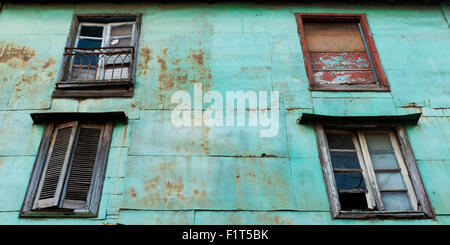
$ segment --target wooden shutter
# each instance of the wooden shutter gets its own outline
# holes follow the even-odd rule
[[[91,190],[96,164],[98,161],[99,152],[101,149],[101,140],[104,129],[104,125],[88,124],[81,124],[75,146],[66,186],[65,193],[62,205],[62,208],[73,209],[87,209],[87,206]]]
[[[35,209],[45,208],[58,206],[59,201],[65,178],[71,150],[74,140],[77,126],[77,122],[71,122],[62,124],[56,126],[54,130],[50,147],[47,156],[44,168],[39,185],[35,201],[33,207]]]

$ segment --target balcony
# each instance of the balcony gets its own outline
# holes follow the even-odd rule
[[[56,84],[56,88],[61,89],[84,89],[107,88],[130,88],[133,84],[134,78],[133,73],[134,51],[134,47],[103,47],[101,48],[65,48],[63,68],[61,78]]]

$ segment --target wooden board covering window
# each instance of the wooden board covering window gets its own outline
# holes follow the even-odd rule
[[[369,90],[384,91],[389,89],[376,52],[364,15],[360,14],[336,14],[332,15],[324,14],[297,14],[301,42],[307,73],[312,89],[325,90]]]
[[[365,46],[359,30],[358,23],[353,23],[313,22],[304,22],[304,28],[308,50],[311,52],[365,52]]]

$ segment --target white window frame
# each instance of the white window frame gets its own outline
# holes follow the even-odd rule
[[[127,38],[131,37],[130,46],[134,47],[135,39],[135,34],[136,24],[135,20],[130,22],[116,22],[106,23],[84,22],[80,22],[77,30],[74,45],[74,47],[77,47],[80,40],[81,39],[101,40],[101,48],[109,47],[109,40],[114,37],[119,38]],[[80,36],[82,26],[94,26],[103,27],[103,33],[101,38],[82,36]],[[119,36],[111,36],[111,28],[116,26],[125,25],[131,25],[132,25],[131,35]],[[95,80],[99,80],[104,77],[105,73],[105,64],[104,59],[100,55],[98,62]],[[71,61],[73,63],[73,56]],[[129,66],[128,69],[132,69]]]

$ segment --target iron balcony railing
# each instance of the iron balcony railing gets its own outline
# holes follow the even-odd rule
[[[99,48],[65,48],[64,57],[63,72],[60,81],[56,84],[59,88],[75,86],[88,86],[111,85],[118,85],[131,84],[133,77],[132,71],[134,54],[134,47],[103,47]]]

